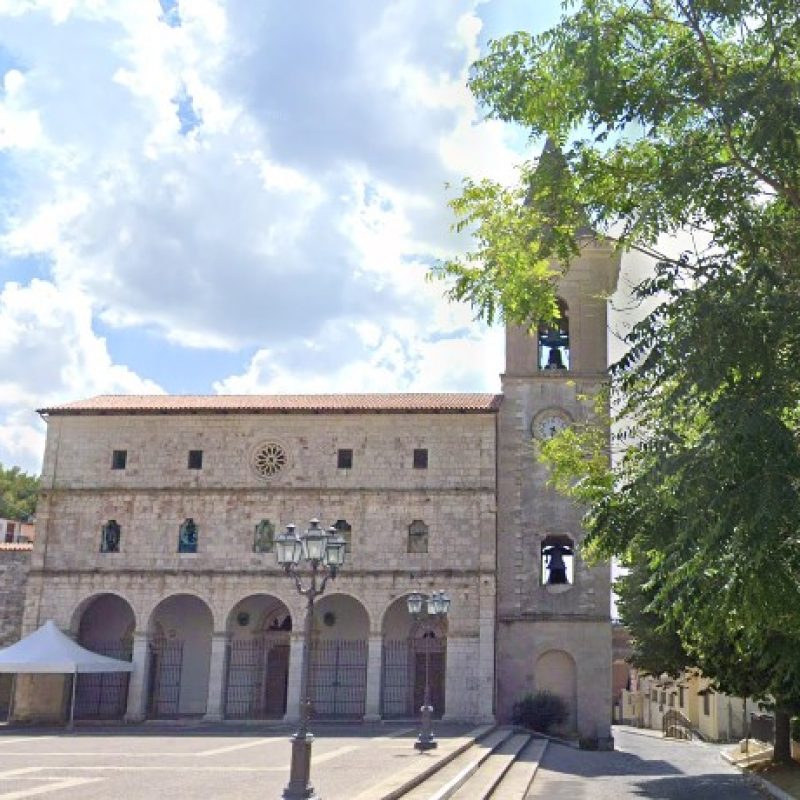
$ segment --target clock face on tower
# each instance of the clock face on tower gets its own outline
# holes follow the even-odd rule
[[[553,408],[542,411],[534,417],[532,425],[532,433],[534,437],[540,440],[547,440],[551,438],[556,434],[570,425],[572,421],[570,416],[564,410]]]

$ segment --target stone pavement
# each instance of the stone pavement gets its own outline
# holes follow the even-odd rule
[[[283,725],[231,726],[223,725],[172,726],[148,725],[134,727],[79,727],[74,731],[0,728],[0,798],[20,800],[30,797],[90,800],[153,800],[158,797],[173,800],[247,800],[279,798],[288,778],[291,729]],[[323,800],[373,800],[468,742],[464,735],[475,726],[438,723],[435,728],[441,747],[423,755],[412,749],[417,730],[413,722],[355,725],[314,724],[312,783]]]
[[[669,740],[634,729],[625,730],[615,726],[613,730],[616,748],[614,752],[591,752],[581,751],[552,742],[548,748],[527,798],[531,800],[640,800],[647,797],[656,800],[763,800],[763,795],[749,785],[738,771],[720,758],[719,747],[696,742]]]

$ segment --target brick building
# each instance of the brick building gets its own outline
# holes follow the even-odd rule
[[[42,410],[48,426],[37,526],[24,618],[26,633],[50,617],[92,649],[134,659],[133,676],[79,684],[79,713],[86,716],[246,718],[293,717],[298,707],[303,601],[275,562],[272,541],[288,522],[302,525],[313,516],[337,527],[349,542],[346,566],[317,605],[311,691],[318,716],[361,719],[412,716],[420,703],[422,654],[431,649],[433,700],[437,713],[451,719],[508,719],[513,702],[534,688],[549,688],[564,696],[571,710],[568,728],[589,739],[609,742],[611,676],[610,577],[608,565],[590,567],[580,558],[581,510],[546,486],[546,470],[535,461],[535,441],[591,413],[584,397],[596,391],[606,370],[607,297],[615,286],[619,262],[609,245],[586,238],[581,255],[558,285],[564,320],[557,330],[540,330],[537,336],[509,328],[502,394],[159,397],[99,397]],[[404,599],[412,591],[447,590],[452,602],[447,622],[432,629],[410,622]],[[15,706],[18,717],[41,716],[60,701],[63,684],[20,680]]]

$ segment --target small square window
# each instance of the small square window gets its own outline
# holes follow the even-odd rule
[[[117,470],[123,470],[126,468],[127,456],[127,450],[114,450],[112,454],[112,469]]]
[[[413,452],[413,469],[428,469],[428,450],[425,448],[415,448]]]
[[[340,469],[351,469],[353,462],[353,449],[338,449],[337,466]]]
[[[188,454],[188,469],[198,470],[202,469],[203,459],[203,450],[190,450]]]

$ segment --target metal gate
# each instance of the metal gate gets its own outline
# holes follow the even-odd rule
[[[289,637],[287,633],[273,633],[249,640],[235,639],[229,643],[225,707],[225,717],[235,719],[281,718],[286,712],[286,693],[288,677]]]
[[[426,650],[429,661],[429,682],[434,718],[441,718],[444,711],[445,665],[446,638],[422,638],[384,641],[382,650],[381,715],[385,718],[411,718],[417,715],[424,699]]]
[[[309,694],[312,700],[312,715],[317,718],[346,719],[362,718],[365,712],[366,681],[367,671],[367,640],[317,640],[313,645],[311,660],[311,679]]]
[[[148,715],[153,718],[175,718],[179,716],[181,679],[183,660],[183,640],[167,640],[159,638],[148,642],[150,676],[148,702]]]
[[[75,719],[91,719],[98,720],[119,719],[126,713],[129,673],[121,672],[119,673],[84,673],[78,675],[75,691],[75,704],[74,715]],[[94,652],[120,660],[132,661],[132,641],[111,640],[111,641],[90,642],[86,646]]]

